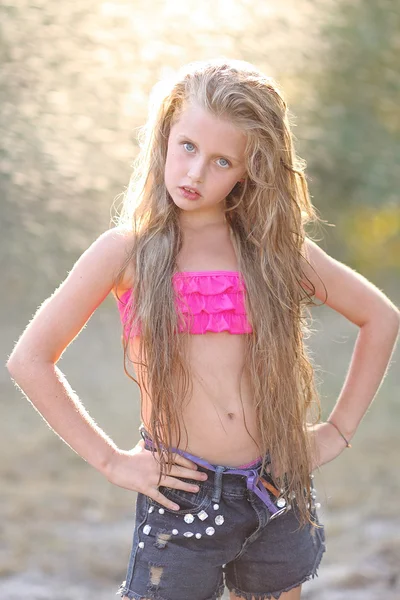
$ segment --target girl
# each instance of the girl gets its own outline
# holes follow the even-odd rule
[[[80,258],[62,285],[46,300],[18,342],[8,362],[9,372],[30,400],[64,441],[114,484],[138,493],[132,546],[126,578],[117,593],[126,599],[209,600],[221,597],[226,583],[232,598],[297,600],[303,583],[315,575],[325,548],[323,526],[319,523],[312,480],[314,470],[338,456],[347,447],[383,379],[399,330],[399,312],[386,296],[363,277],[327,255],[305,235],[305,224],[318,219],[309,197],[305,176],[293,147],[286,104],[275,82],[246,62],[222,59],[188,64],[173,81],[157,86],[147,124],[142,133],[141,147],[118,226],[104,233]],[[110,291],[115,295],[123,323],[124,366],[127,373],[132,362],[141,394],[141,439],[131,451],[120,450],[93,421],[55,363]],[[312,368],[305,349],[305,309],[314,303],[314,296],[361,328],[345,384],[327,422],[321,422]]]

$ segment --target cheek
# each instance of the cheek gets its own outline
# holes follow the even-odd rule
[[[179,159],[177,151],[173,152],[169,152],[167,155],[165,167],[166,176],[170,177],[182,170],[182,161]]]

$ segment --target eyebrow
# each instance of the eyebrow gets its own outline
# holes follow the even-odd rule
[[[214,155],[217,156],[224,157],[228,158],[234,162],[241,162],[239,161],[241,160],[236,157],[230,156],[224,153],[218,153]],[[184,134],[180,134],[176,137],[180,138],[185,139],[196,145],[198,144],[188,136]]]

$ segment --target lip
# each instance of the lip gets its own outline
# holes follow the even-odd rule
[[[201,196],[201,195],[198,189],[192,186],[180,186],[180,190],[181,189],[187,188],[186,187],[195,192],[200,196]]]

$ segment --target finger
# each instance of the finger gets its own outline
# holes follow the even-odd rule
[[[198,469],[198,465],[196,463],[177,453],[172,454],[172,461],[176,464],[178,464],[189,469],[196,470]]]
[[[172,476],[166,476],[161,479],[163,486],[168,487],[174,489],[179,489],[185,491],[196,493],[200,489],[198,485],[189,483]]]
[[[198,465],[194,462],[181,455],[178,453],[173,453],[171,456],[171,461],[168,461],[168,457],[167,453],[163,452],[165,459],[166,464],[178,464],[189,469],[196,470],[198,469]]]
[[[179,510],[180,506],[170,500],[165,496],[158,490],[156,490],[151,494],[147,494],[148,496],[157,502],[157,503],[162,505],[171,510]]]
[[[171,469],[169,470],[168,475],[175,477],[180,477],[197,480],[198,481],[204,481],[208,478],[207,474],[201,471],[194,471],[190,469],[176,465],[171,465]]]

